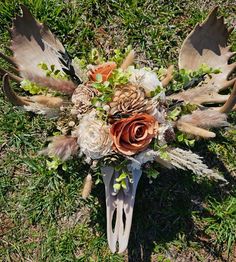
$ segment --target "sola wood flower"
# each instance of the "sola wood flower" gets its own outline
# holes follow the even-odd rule
[[[135,69],[131,68],[130,70],[131,74],[130,79],[129,79],[132,84],[137,85],[143,88],[144,89],[147,96],[150,96],[150,93],[155,90],[158,86],[162,86],[162,85],[157,76],[156,73],[148,71],[144,69]]]
[[[149,100],[145,97],[145,93],[143,89],[133,85],[127,84],[129,85],[121,86],[115,90],[112,102],[110,104],[110,109],[111,107],[109,114],[114,115],[118,113],[125,114],[134,113],[138,113],[143,112],[150,113],[155,110],[154,109],[155,105]]]
[[[137,114],[128,118],[124,118],[114,123],[111,128],[111,133],[115,148],[120,152],[126,155],[133,155],[138,152],[144,150],[149,145],[151,141],[157,134],[158,123],[154,117],[150,115],[146,114]]]
[[[95,67],[89,72],[89,76],[90,80],[95,81],[96,81],[96,76],[100,74],[102,76],[102,80],[103,82],[107,81],[110,76],[112,72],[116,67],[116,63],[114,62],[106,62],[106,63],[99,65]]]
[[[72,96],[71,100],[74,105],[71,111],[72,114],[77,114],[80,119],[80,116],[88,112],[89,108],[90,109],[92,105],[91,99],[100,94],[98,90],[87,85],[79,85],[74,92]]]
[[[87,159],[87,160],[94,159],[99,159],[105,156],[111,152],[112,148],[112,142],[113,144],[111,137],[109,133],[109,126],[107,125],[102,121],[96,118],[96,113],[95,111],[91,111],[90,113],[85,115],[80,121],[80,123],[76,130],[73,133],[73,135],[78,137],[78,143],[80,147],[80,152],[86,155]]]

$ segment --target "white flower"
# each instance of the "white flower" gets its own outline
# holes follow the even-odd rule
[[[131,74],[129,80],[132,84],[137,85],[143,88],[144,89],[147,96],[150,96],[151,91],[154,91],[158,86],[162,86],[162,85],[157,76],[156,73],[149,71],[143,68],[141,69],[135,69],[131,67],[130,69],[129,67],[129,71]]]
[[[72,135],[78,137],[78,143],[80,147],[80,152],[86,155],[87,159],[87,160],[94,159],[99,159],[107,155],[111,152],[113,142],[111,136],[110,138],[109,130],[110,128],[103,121],[96,118],[96,111],[92,111],[88,114],[84,115],[80,122],[79,126],[73,131]]]

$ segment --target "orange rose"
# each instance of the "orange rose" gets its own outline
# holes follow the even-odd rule
[[[96,78],[97,74],[103,75],[102,76],[102,80],[103,82],[107,81],[107,80],[110,76],[112,72],[116,67],[116,63],[114,62],[106,62],[106,63],[99,65],[89,72],[89,76],[90,80],[95,81],[96,81]]]
[[[114,145],[117,150],[125,155],[132,155],[143,150],[147,148],[152,139],[156,136],[157,132],[158,124],[156,120],[153,116],[144,113],[140,113],[130,117],[122,119],[118,121],[113,124],[110,131],[113,141]]]

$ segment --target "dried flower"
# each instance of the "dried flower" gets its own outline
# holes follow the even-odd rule
[[[111,152],[112,148],[112,141],[111,137],[109,133],[109,126],[106,125],[103,121],[96,118],[96,111],[91,111],[90,113],[85,115],[80,121],[80,123],[78,127],[72,132],[72,134],[78,137],[78,143],[80,147],[80,152],[85,154],[87,158],[87,160],[94,159],[99,159],[107,155]]]
[[[41,152],[42,154],[46,154],[50,156],[56,156],[60,158],[61,160],[65,161],[77,153],[78,149],[77,139],[76,137],[60,136],[56,136],[51,138],[51,142],[46,149],[42,150]]]
[[[57,108],[51,108],[36,102],[34,103],[30,103],[29,105],[25,105],[24,108],[27,111],[33,112],[37,114],[40,114],[45,115],[49,118],[54,118],[58,117],[59,113],[59,109]]]
[[[148,146],[151,141],[157,134],[158,123],[153,116],[146,114],[137,114],[128,118],[124,118],[114,123],[111,128],[111,133],[115,148],[120,152],[126,155],[133,155],[143,150]]]
[[[164,165],[169,168],[178,168],[184,170],[191,170],[193,173],[202,177],[207,177],[214,180],[220,180],[224,182],[226,182],[226,180],[221,176],[212,170],[207,167],[202,161],[200,156],[194,153],[189,150],[188,151],[178,148],[171,148],[167,150],[168,152],[168,160],[164,160],[157,156],[156,161]]]
[[[149,113],[153,112],[156,104],[146,98],[145,97],[145,93],[143,89],[129,84],[130,85],[120,86],[115,91],[112,102],[109,104],[111,109],[110,110],[110,115],[121,114],[131,114],[144,112]]]
[[[93,183],[91,174],[88,174],[84,180],[84,186],[83,184],[82,194],[81,194],[83,199],[84,199],[88,198],[91,192]]]
[[[166,123],[161,125],[160,126],[158,130],[158,135],[159,145],[163,145],[169,142],[173,142],[171,141],[175,140],[175,133],[173,128],[171,124],[170,123]]]
[[[148,71],[144,69],[138,69],[130,68],[131,75],[129,81],[133,84],[141,87],[144,89],[147,96],[150,96],[151,92],[156,90],[155,89],[159,86],[163,86],[162,85],[157,76],[156,73]]]
[[[90,80],[95,81],[97,80],[97,75],[101,75],[102,77],[102,82],[103,82],[107,81],[110,76],[112,72],[116,67],[116,63],[114,62],[106,62],[106,63],[99,65],[90,70],[88,74]]]
[[[179,121],[180,121],[192,124],[192,125],[205,128],[216,127],[228,126],[229,125],[227,121],[227,115],[216,110],[209,109],[207,110],[197,110],[193,112],[190,114],[182,116]]]

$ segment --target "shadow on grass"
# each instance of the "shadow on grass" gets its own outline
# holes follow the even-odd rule
[[[209,167],[216,167],[219,171],[223,173],[230,183],[226,186],[216,182],[203,181],[197,182],[190,172],[183,172],[162,169],[159,178],[149,184],[148,178],[142,175],[137,191],[131,231],[128,249],[128,262],[134,262],[145,261],[143,262],[155,261],[152,256],[158,253],[157,246],[167,250],[169,242],[180,241],[178,236],[185,235],[184,243],[187,244],[191,241],[199,242],[204,248],[206,252],[211,252],[211,256],[215,257],[224,261],[219,252],[209,243],[201,242],[200,238],[202,233],[201,229],[197,228],[192,218],[192,213],[197,211],[200,216],[204,216],[205,209],[203,205],[204,201],[212,197],[221,203],[235,185],[235,183],[223,163],[218,159],[216,155],[207,150],[207,146],[202,143],[200,150]],[[99,223],[102,231],[105,232],[106,226],[106,213],[104,189],[100,186],[94,193],[98,198],[102,209],[100,214],[93,223]]]

